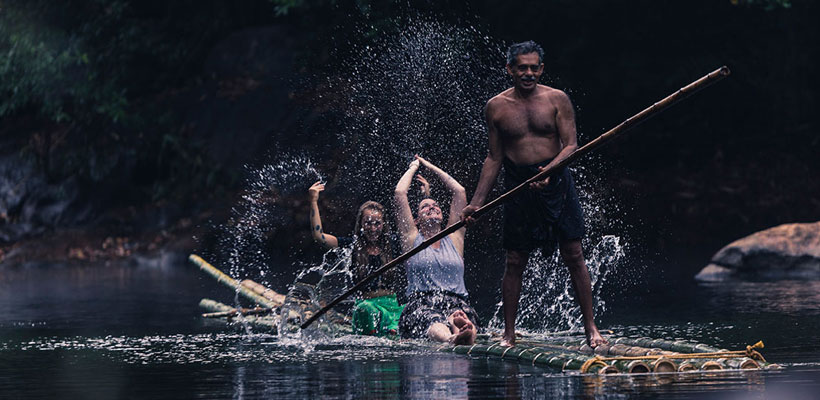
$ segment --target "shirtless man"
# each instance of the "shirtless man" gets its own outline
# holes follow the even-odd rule
[[[503,163],[505,167],[505,186],[508,191],[541,171],[563,160],[578,149],[573,107],[567,95],[562,91],[537,83],[544,69],[542,48],[533,41],[512,45],[508,51],[506,68],[515,85],[489,100],[485,108],[485,113],[489,139],[489,153],[484,162],[476,191],[471,202],[463,211],[463,218],[468,225],[474,223],[473,213],[484,204]],[[570,272],[573,287],[582,312],[588,345],[592,347],[607,343],[598,330],[594,320],[590,276],[584,261],[581,240],[585,232],[582,213],[571,175],[565,167],[544,180],[532,183],[528,189],[510,199],[504,206],[504,247],[506,251],[506,266],[502,283],[503,310],[505,326],[503,344],[511,346],[515,344],[515,323],[521,291],[523,273],[531,250],[541,247],[545,256],[552,255],[557,240],[561,255]]]

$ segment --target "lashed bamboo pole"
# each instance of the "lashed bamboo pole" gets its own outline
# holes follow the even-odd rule
[[[560,370],[579,370],[591,358],[580,354],[567,353],[565,349],[538,347],[533,347],[520,344],[514,347],[502,346],[495,344],[477,344],[473,345],[458,345],[448,350],[460,354],[465,354],[477,356],[481,355],[498,357],[504,359],[510,359],[520,361],[526,361],[536,365],[548,367]],[[611,373],[615,372],[603,362],[598,362],[593,364],[584,372],[591,373]]]
[[[281,305],[269,300],[264,297],[259,295],[252,290],[242,285],[234,279],[224,273],[197,255],[195,254],[191,254],[188,259],[202,270],[212,276],[219,282],[226,286],[230,287],[249,300],[257,304],[270,308],[277,308]]]
[[[274,310],[267,308],[257,307],[252,309],[245,308],[235,309],[225,311],[206,313],[202,314],[202,317],[207,318],[230,318],[235,316],[258,315],[265,315],[269,314]]]
[[[695,365],[688,361],[683,361],[685,362],[681,362],[678,366],[677,372],[684,372],[695,371],[698,369]]]
[[[544,179],[575,161],[581,157],[607,143],[619,135],[679,101],[717,81],[729,75],[729,68],[723,66],[673,93],[665,98],[624,121],[615,127],[579,149],[563,160],[549,168],[542,171],[521,184],[481,207],[472,215],[476,219],[501,204],[512,196],[528,187],[530,183]],[[300,326],[304,329],[340,302],[351,295],[388,270],[405,261],[422,250],[464,226],[464,222],[460,221],[448,227],[424,241],[417,246],[394,259],[370,274],[350,289],[329,303],[309,318]]]
[[[760,364],[756,361],[752,359],[748,358],[737,358],[733,359],[719,359],[722,361],[730,368],[735,369],[760,369]]]
[[[242,280],[240,284],[244,287],[250,289],[257,294],[267,299],[273,303],[279,306],[283,305],[287,296],[276,292],[250,279],[246,279]]]
[[[566,338],[548,338],[546,346],[556,346],[567,349],[569,351],[587,354],[593,354],[601,356],[635,356],[658,355],[669,355],[678,353],[657,348],[647,348],[636,346],[631,346],[621,343],[607,344],[598,346],[594,349],[585,343],[585,338],[579,341],[574,339]],[[544,346],[544,344],[525,339],[518,341],[521,343]]]
[[[273,334],[276,334],[278,329],[279,321],[278,316],[260,316],[249,315],[245,316],[239,316],[235,319],[258,327],[264,329]],[[215,313],[224,312],[228,312],[235,309],[234,308],[225,304],[209,299],[202,299],[199,304],[200,307]]]
[[[682,353],[715,352],[726,351],[725,349],[721,349],[703,344],[680,341],[673,341],[661,339],[645,338],[618,338],[614,340],[614,344],[621,344],[649,348],[659,348],[664,350]]]
[[[652,367],[652,372],[657,373],[665,373],[676,372],[679,366],[673,361],[665,358],[661,358],[653,361],[648,364]]]
[[[612,365],[622,372],[627,373],[648,373],[652,371],[650,365],[643,361],[637,360],[624,360],[620,361],[615,361]]]
[[[578,341],[572,338],[549,338],[545,340],[550,343],[540,345],[552,348],[563,348],[569,351],[587,354],[594,354],[605,358],[614,356],[635,357],[654,356],[646,360],[655,360],[648,362],[654,372],[671,372],[677,369],[681,371],[696,369],[691,363],[684,361],[679,368],[673,359],[697,357],[704,361],[711,358],[706,353],[716,353],[711,359],[719,365],[707,364],[709,368],[716,369],[720,367],[735,369],[751,369],[768,368],[770,364],[761,359],[757,360],[746,357],[737,357],[737,352],[720,349],[704,344],[648,338],[612,338],[613,345],[603,345],[593,349],[585,344],[578,346]],[[671,351],[658,348],[649,348],[627,345],[626,342],[639,344],[660,346],[666,348],[673,348],[682,351]],[[762,342],[751,346],[751,350],[762,347]],[[524,339],[523,343],[531,345],[537,345],[537,343]],[[725,355],[734,358],[722,358],[724,353],[730,353]],[[703,365],[705,361],[697,362],[698,367]],[[661,356],[669,356],[667,359]]]

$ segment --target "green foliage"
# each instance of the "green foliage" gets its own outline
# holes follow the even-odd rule
[[[164,92],[184,85],[192,77],[215,40],[237,24],[226,11],[229,4],[180,1],[176,2],[119,0],[77,0],[69,2],[42,0],[0,0],[0,118],[24,114],[38,116],[44,126],[62,126],[60,134],[51,134],[48,128],[39,128],[41,137],[53,136],[46,150],[29,146],[22,150],[36,153],[51,179],[62,179],[74,175],[96,184],[123,178],[123,172],[136,167],[152,171],[149,190],[154,198],[171,190],[157,190],[159,186],[171,187],[170,182],[212,182],[216,168],[193,157],[180,156],[184,151],[196,153],[195,145],[183,140],[171,118],[158,118],[153,99]],[[230,9],[238,9],[239,18],[257,14],[247,11],[255,6],[245,4]],[[168,138],[174,138],[176,145],[167,146]],[[39,140],[32,131],[30,143]],[[162,148],[161,156],[157,158],[157,148]]]
[[[76,120],[78,115],[94,113],[103,115],[113,121],[119,120],[124,114],[127,103],[124,90],[118,86],[118,76],[111,76],[101,79],[100,67],[102,63],[102,55],[90,46],[95,38],[90,27],[103,19],[92,18],[78,27],[68,27],[51,24],[48,20],[50,15],[61,14],[62,8],[46,2],[31,1],[27,2],[5,1],[0,12],[0,116],[6,116],[31,107],[48,119],[59,122]],[[113,2],[110,10],[116,10],[119,3]],[[109,15],[116,21],[118,17],[111,11]],[[101,30],[97,30],[97,36],[105,33]]]

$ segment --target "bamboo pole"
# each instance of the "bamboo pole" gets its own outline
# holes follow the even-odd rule
[[[200,307],[212,312],[223,312],[228,311],[234,308],[224,304],[211,299],[203,298],[199,304]]]
[[[678,367],[677,372],[683,372],[696,371],[697,367],[690,362],[689,361],[685,361],[681,363],[680,363]]]
[[[502,203],[512,196],[528,187],[531,182],[542,180],[613,139],[617,136],[692,94],[729,75],[729,68],[723,66],[686,86],[649,107],[634,115],[579,149],[560,162],[551,167],[540,172],[526,181],[478,209],[472,216],[476,219]],[[424,241],[417,246],[394,259],[370,274],[344,293],[329,303],[309,318],[301,325],[301,329],[305,329],[312,323],[337,304],[388,270],[405,261],[422,250],[464,226],[464,221],[460,221],[448,227]]]
[[[447,350],[459,354],[478,356],[496,357],[507,360],[525,361],[537,365],[560,370],[578,370],[591,358],[580,354],[567,353],[567,349],[557,348],[534,347],[520,344],[514,347],[502,346],[498,344],[476,344],[474,345],[459,345]],[[603,362],[597,362],[590,366],[586,373],[611,373],[615,372]]]
[[[258,315],[265,315],[269,314],[274,310],[267,308],[257,307],[252,309],[245,308],[235,309],[225,311],[206,313],[202,314],[202,317],[207,318],[230,318],[235,316]]]
[[[733,359],[719,359],[722,361],[729,367],[733,369],[760,369],[760,364],[756,361],[752,359],[748,358],[737,358]]]
[[[651,372],[651,368],[646,362],[638,360],[624,360],[620,361],[615,361],[612,365],[619,369],[621,372],[633,374],[634,373],[647,373]]]
[[[724,369],[723,365],[717,361],[715,360],[704,361],[700,366],[700,369],[706,371],[720,370]]]
[[[250,324],[262,329],[268,330],[271,334],[276,334],[278,329],[279,319],[277,316],[269,315],[262,315],[258,316],[252,315],[247,315],[245,316],[237,316],[235,320]],[[222,303],[206,298],[200,301],[199,306],[214,313],[227,312],[235,309],[232,307]]]
[[[664,350],[681,353],[719,352],[728,350],[726,350],[703,344],[680,341],[673,341],[661,339],[645,338],[618,338],[614,340],[614,344],[621,344],[649,348],[658,348]]]
[[[257,294],[280,306],[284,304],[286,297],[285,295],[276,292],[250,279],[246,279],[241,281],[241,285],[253,291]]]
[[[195,254],[191,254],[188,259],[203,271],[207,273],[224,285],[230,287],[249,300],[254,302],[267,308],[278,308],[279,305],[256,293],[252,290],[242,285],[234,279],[224,273],[197,255]]]
[[[676,372],[678,369],[678,365],[674,361],[664,358],[660,358],[649,363],[652,369],[652,372],[657,373],[663,373]]]

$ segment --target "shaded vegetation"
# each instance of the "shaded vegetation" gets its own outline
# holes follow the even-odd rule
[[[606,174],[614,190],[640,194],[633,202],[640,218],[665,220],[696,235],[707,229],[724,242],[743,232],[784,222],[818,218],[820,207],[813,194],[820,189],[813,178],[820,169],[816,90],[818,49],[817,3],[803,0],[743,0],[658,2],[560,1],[523,3],[515,7],[498,0],[473,1],[263,0],[232,3],[219,1],[89,0],[66,2],[39,0],[0,0],[0,135],[13,145],[0,147],[32,157],[52,183],[75,177],[103,206],[171,201],[199,202],[219,189],[235,190],[241,183],[242,164],[228,164],[214,155],[212,140],[188,126],[190,106],[213,96],[229,102],[266,91],[280,90],[303,109],[275,131],[257,131],[268,145],[245,149],[247,162],[257,161],[282,143],[308,142],[335,163],[342,155],[324,142],[326,131],[309,129],[334,117],[312,95],[320,85],[307,79],[320,71],[330,76],[353,47],[402,28],[401,19],[420,14],[458,26],[471,25],[507,43],[534,38],[548,50],[545,83],[567,90],[576,105],[583,143],[684,84],[725,63],[733,70],[732,78],[698,99],[644,125],[642,133],[607,148],[605,157],[614,164],[593,172]],[[232,35],[267,26],[285,26],[294,34],[282,36],[292,73],[281,80],[300,83],[292,91],[266,86],[249,73],[232,71],[237,76],[210,76],[203,69],[215,47]]]

